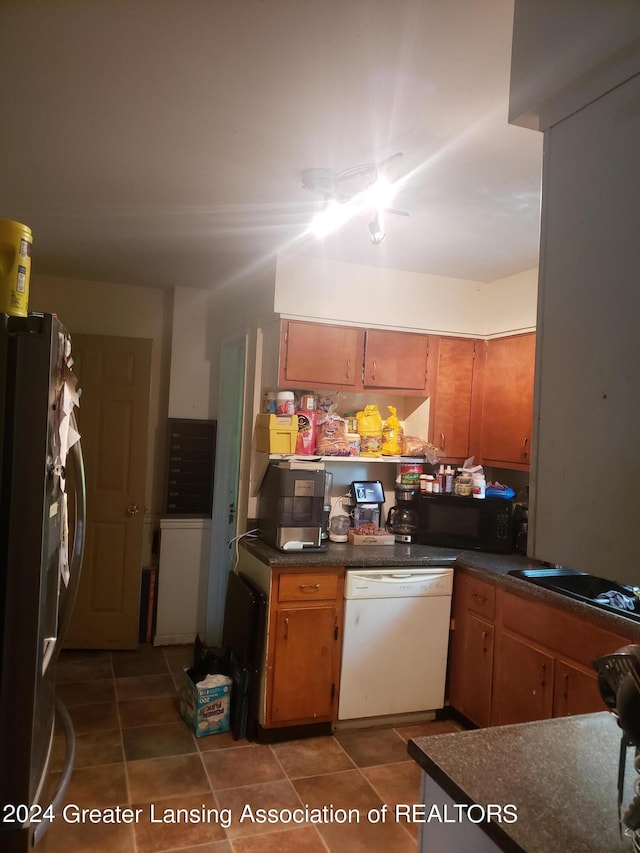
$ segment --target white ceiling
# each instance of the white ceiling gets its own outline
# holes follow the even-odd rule
[[[299,252],[358,263],[490,282],[537,264],[542,135],[507,123],[513,0],[87,0],[0,0],[0,216],[27,223],[34,232],[33,273],[133,284],[210,286],[220,282],[240,262],[271,257],[276,251]],[[370,240],[366,213],[320,244],[302,235],[321,197],[302,188],[301,170],[315,166],[336,170],[384,158],[401,151],[394,175],[403,181],[393,206],[410,212],[410,217],[386,216],[387,240],[377,247]]]

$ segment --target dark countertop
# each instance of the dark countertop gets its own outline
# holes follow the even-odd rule
[[[417,738],[409,741],[408,752],[428,775],[457,803],[516,805],[518,818],[514,823],[490,823],[485,830],[502,850],[535,853],[565,850],[575,853],[613,853],[632,850],[629,839],[620,840],[617,817],[617,774],[621,731],[612,715],[607,712]],[[626,809],[633,797],[630,783],[634,777],[632,749],[628,752],[626,769],[627,785],[622,807]]]
[[[510,590],[515,594],[541,601],[590,619],[594,625],[629,638],[631,642],[640,642],[640,623],[624,616],[609,612],[509,575],[508,571],[544,565],[519,554],[497,554],[478,551],[460,550],[415,544],[398,544],[387,546],[374,546],[327,543],[327,550],[322,552],[285,552],[277,550],[259,539],[242,539],[242,546],[272,569],[305,569],[316,570],[335,567],[356,568],[396,567],[442,565],[465,568],[482,578]]]

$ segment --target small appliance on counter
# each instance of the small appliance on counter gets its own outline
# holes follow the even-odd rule
[[[528,498],[529,486],[519,492],[513,506],[514,550],[519,553],[527,555],[528,529]]]
[[[500,497],[490,497],[480,500],[469,497],[435,494],[418,494],[414,505],[418,515],[418,526],[412,541],[427,545],[454,548],[481,550],[498,553],[511,553],[513,548],[513,500]]]
[[[380,528],[383,515],[383,506],[385,499],[383,483],[379,481],[352,481],[350,491],[350,504],[352,508],[353,525],[355,530],[363,528],[371,530]]]
[[[305,468],[293,468],[284,463],[269,464],[260,487],[258,507],[258,526],[260,538],[281,551],[323,551],[322,534],[324,513],[325,477],[324,463],[317,463],[317,468],[311,463],[305,463]]]
[[[418,515],[409,502],[405,501],[398,504],[390,509],[387,517],[386,526],[387,530],[395,535],[395,541],[398,543],[411,543],[416,530],[418,526]]]

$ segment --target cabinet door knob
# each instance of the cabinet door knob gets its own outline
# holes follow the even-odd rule
[[[350,379],[351,360],[347,358],[346,371],[346,379]]]
[[[564,690],[563,694],[565,699],[568,699],[569,693],[569,677],[568,673],[564,673],[563,677],[564,683]]]
[[[443,450],[445,449],[445,445],[446,437],[445,435],[442,431],[440,434],[441,443],[440,441],[440,449]]]
[[[528,454],[528,441],[529,441],[528,437],[523,438],[522,450],[522,454],[524,458],[527,458]]]
[[[285,617],[285,626],[284,639],[288,641],[289,631],[289,618]]]
[[[319,590],[320,588],[320,583],[315,583],[317,584],[299,584],[299,589],[304,591],[305,590]]]
[[[375,381],[376,379],[376,362],[374,359],[373,362],[372,381]]]
[[[140,509],[138,505],[134,504],[130,504],[127,508],[126,513],[128,516],[132,516],[138,513]]]

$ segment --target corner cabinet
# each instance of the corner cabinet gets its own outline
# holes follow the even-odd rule
[[[484,340],[439,336],[430,336],[429,358],[433,379],[431,386],[430,429],[431,442],[440,448],[442,460],[453,462],[463,462],[471,454],[479,456],[479,433],[482,399],[485,347]]]
[[[530,465],[535,359],[535,333],[525,334],[493,339],[487,342],[484,369],[481,439],[481,460],[484,465],[510,468],[520,470],[528,470]]]
[[[453,707],[478,726],[501,725],[600,711],[603,707],[591,661],[627,644],[629,639],[596,626],[588,619],[542,601],[531,599],[479,578],[474,573],[456,568],[453,609],[454,616],[449,662],[448,699]]]
[[[266,680],[265,727],[305,725],[311,723],[330,722],[336,720],[341,656],[344,572],[341,568],[314,573],[304,570],[282,573],[272,578],[270,604],[270,629],[267,649]]]
[[[428,370],[429,336],[416,333],[325,324],[293,320],[282,320],[280,330],[278,382],[280,387],[304,389],[390,392],[423,396],[428,395]]]

